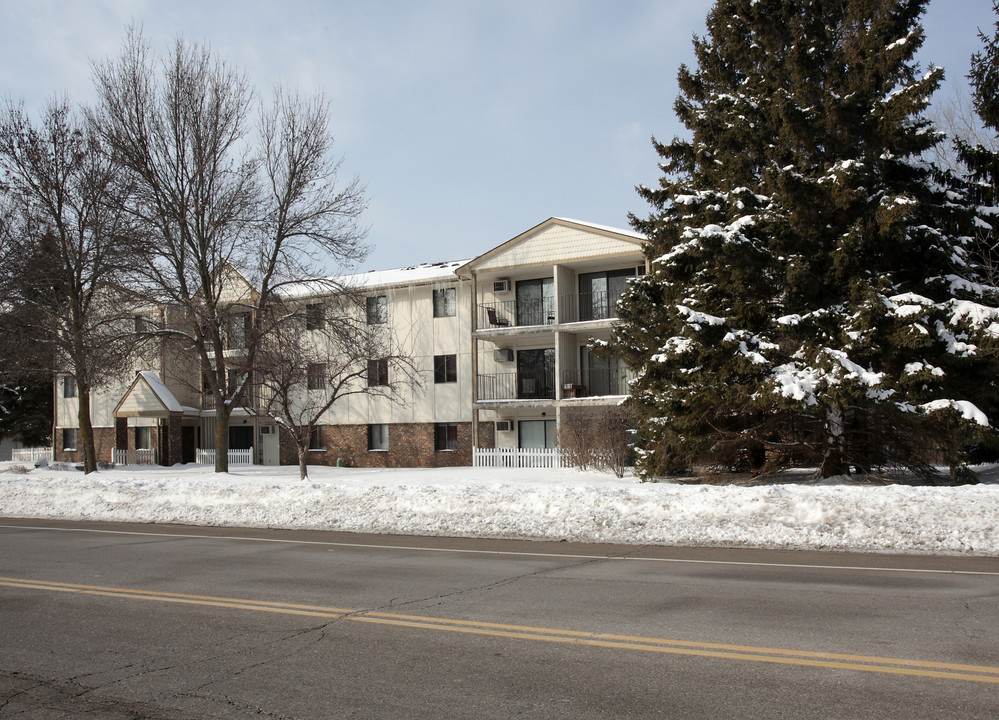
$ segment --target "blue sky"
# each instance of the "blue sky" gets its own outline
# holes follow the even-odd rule
[[[278,82],[310,92],[323,90],[331,102],[333,126],[345,171],[363,179],[370,203],[366,216],[373,251],[361,269],[379,269],[475,256],[555,215],[626,228],[628,212],[647,212],[633,187],[657,182],[657,160],[649,137],[668,139],[682,131],[672,113],[678,66],[692,61],[691,36],[702,33],[711,0],[463,0],[274,1],[0,0],[0,92],[38,109],[56,92],[66,92],[76,101],[91,102],[90,62],[118,54],[125,26],[134,20],[158,49],[167,48],[177,36],[204,43],[245,71],[264,95]],[[937,96],[946,99],[965,86],[970,54],[981,48],[976,29],[991,33],[994,20],[990,0],[932,0],[924,20],[927,38],[919,60],[945,67],[949,84]]]

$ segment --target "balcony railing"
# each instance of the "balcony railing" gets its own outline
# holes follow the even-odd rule
[[[554,372],[523,372],[521,373],[507,373],[488,375],[480,375],[478,379],[479,400],[503,400],[524,399],[528,400],[555,399],[555,383]]]
[[[231,405],[232,408],[243,408],[247,407],[257,409],[265,406],[269,397],[270,389],[260,383],[249,388],[245,388]],[[203,410],[212,410],[216,409],[215,398],[213,393],[209,392],[202,392],[201,396],[202,402],[201,406]]]
[[[627,395],[629,391],[627,375],[622,369],[610,369],[571,370],[565,370],[560,373],[560,399],[572,398]]]
[[[556,321],[554,297],[541,299],[515,300],[480,304],[478,327],[483,328],[496,328],[553,325]]]
[[[612,319],[617,317],[617,301],[620,294],[603,292],[580,293],[560,296],[560,317],[562,322],[574,322]]]
[[[554,298],[515,300],[479,304],[478,327],[485,329],[535,326],[548,326],[560,322],[564,323],[610,319],[617,318],[617,301],[620,294],[603,292],[569,294],[560,296],[557,306]]]

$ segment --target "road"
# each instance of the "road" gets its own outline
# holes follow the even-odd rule
[[[351,535],[333,533],[79,523],[0,519],[0,719],[88,718],[170,720],[217,718],[761,718],[994,718],[999,716],[999,560],[992,558],[933,558],[720,549],[691,549]]]

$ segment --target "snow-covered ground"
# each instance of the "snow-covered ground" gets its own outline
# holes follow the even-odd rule
[[[519,538],[636,544],[720,546],[999,556],[999,483],[990,472],[981,485],[949,488],[802,482],[750,487],[668,483],[644,484],[603,474],[568,470],[422,469],[388,470],[313,467],[308,481],[299,481],[296,467],[239,467],[227,475],[214,473],[202,465],[112,469],[87,476],[76,470],[47,468],[18,471],[13,463],[0,463],[0,517],[127,521],[197,525],[288,528],[425,535]]]

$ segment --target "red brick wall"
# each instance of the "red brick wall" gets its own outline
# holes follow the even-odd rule
[[[458,449],[453,451],[435,451],[435,425],[431,423],[402,423],[389,425],[389,449],[385,451],[368,451],[368,425],[345,425],[325,426],[321,428],[325,451],[308,451],[308,465],[336,465],[339,458],[345,466],[360,467],[437,467],[470,466],[472,461],[472,423],[458,423]],[[281,464],[298,464],[296,446],[287,433],[281,432]]]
[[[97,463],[112,463],[112,451],[115,446],[115,428],[111,427],[93,427]],[[83,462],[83,451],[79,444],[75,451],[67,451],[63,449],[64,443],[63,429],[58,429],[56,435],[54,449],[54,459],[59,462],[65,462],[72,463]]]

